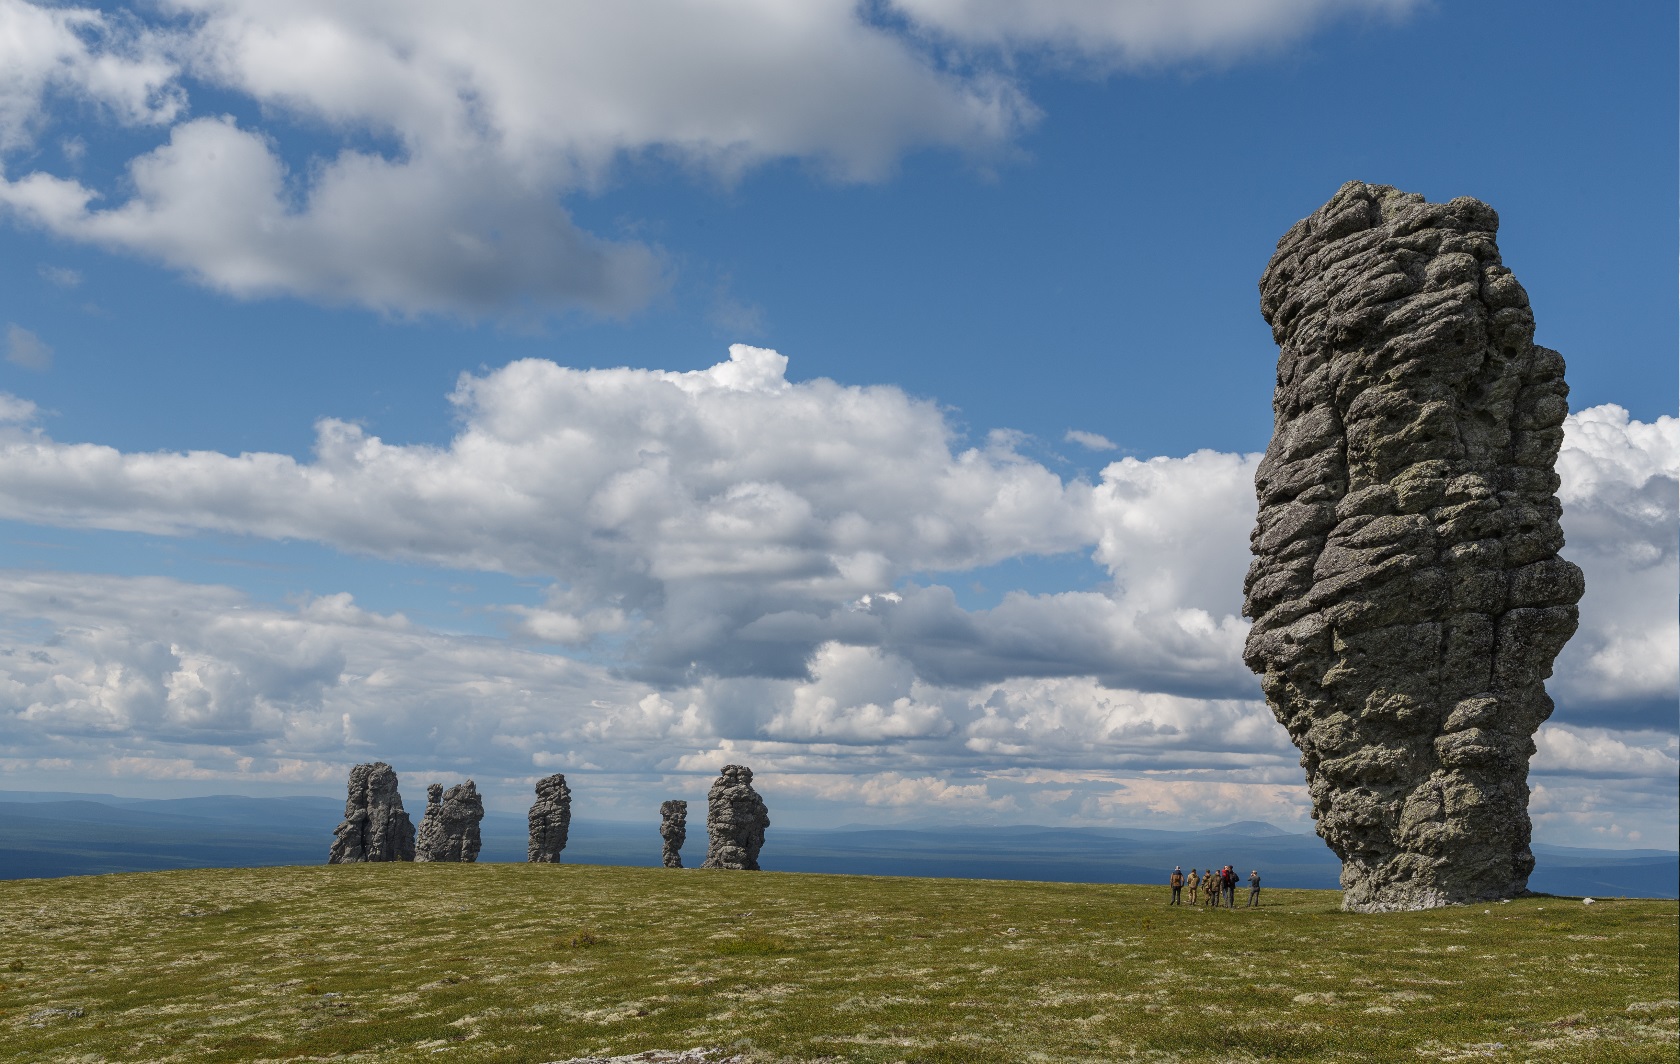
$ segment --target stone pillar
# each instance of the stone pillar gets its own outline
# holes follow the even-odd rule
[[[480,824],[484,816],[483,804],[474,782],[470,779],[445,791],[438,783],[428,786],[428,807],[420,828],[416,845],[415,861],[423,862],[475,862],[481,846]]]
[[[345,819],[338,827],[328,857],[328,864],[340,864],[413,860],[415,855],[415,829],[404,809],[398,790],[398,776],[384,761],[353,766],[348,779]]]
[[[562,851],[567,843],[571,816],[571,793],[563,774],[554,774],[538,781],[536,785],[536,800],[529,810],[528,819],[529,837],[527,863],[558,863]]]
[[[707,827],[709,840],[708,853],[702,868],[719,869],[759,870],[758,855],[763,844],[765,830],[770,824],[766,805],[752,786],[753,772],[744,766],[727,765],[709,790]]]
[[[1467,197],[1439,205],[1389,187],[1352,182],[1283,237],[1261,280],[1261,307],[1279,348],[1273,437],[1255,478],[1259,510],[1243,612],[1254,620],[1245,651],[1275,715],[1301,750],[1318,831],[1343,861],[1344,908],[1359,911],[1407,910],[1521,895],[1533,866],[1526,778],[1536,730],[1553,710],[1543,684],[1575,626],[1584,583],[1580,569],[1562,558],[1555,466],[1568,406],[1562,356],[1533,343],[1534,323],[1526,294],[1499,256],[1494,209]]]
[[[681,800],[670,800],[662,803],[660,808],[661,820],[660,832],[663,844],[663,865],[668,868],[683,868],[680,850],[686,840],[686,825],[688,802]]]

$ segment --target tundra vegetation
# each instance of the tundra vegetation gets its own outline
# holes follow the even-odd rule
[[[1673,1062],[1677,1049],[1677,902],[1525,898],[1510,902],[1381,915],[1342,913],[1339,892],[1267,889],[1260,910],[1169,908],[1163,887],[698,871],[554,864],[388,864],[123,874],[0,883],[0,1019],[12,1059],[108,1061],[358,1060],[544,1061],[705,1045],[731,1048],[752,1061],[950,1062],[1176,1060]]]

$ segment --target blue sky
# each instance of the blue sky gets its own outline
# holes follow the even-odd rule
[[[1255,284],[1278,236],[1352,177],[1496,206],[1502,251],[1534,302],[1539,340],[1567,356],[1575,412],[1565,523],[1594,587],[1554,688],[1561,707],[1535,764],[1540,838],[1611,845],[1672,836],[1675,822],[1676,15],[1670,6],[1198,0],[1154,21],[1132,4],[716,3],[652,21],[500,3],[482,27],[455,26],[447,4],[406,22],[381,6],[220,0],[90,8],[0,0],[16,49],[0,79],[0,390],[15,398],[12,466],[0,476],[0,535],[11,580],[3,637],[14,667],[0,691],[0,757],[17,786],[172,793],[332,790],[347,764],[379,756],[425,778],[469,774],[510,809],[544,771],[584,775],[603,816],[702,785],[721,757],[752,762],[796,819],[976,818],[1105,823],[1304,820],[1294,755],[1234,656],[1253,454],[1266,446],[1274,352]],[[781,353],[737,357],[751,400],[708,376],[674,379],[585,373],[620,368],[705,375],[734,343]],[[693,503],[668,513],[637,493],[644,479]],[[345,452],[320,456],[322,418]]]

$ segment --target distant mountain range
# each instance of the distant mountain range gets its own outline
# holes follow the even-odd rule
[[[1082,882],[1162,883],[1175,864],[1187,869],[1231,864],[1244,871],[1259,868],[1268,886],[1333,889],[1338,885],[1339,863],[1318,837],[1293,833],[1263,822],[1248,821],[1197,831],[999,826],[946,826],[797,830],[772,827],[761,859],[765,869],[782,871]],[[324,863],[332,832],[342,817],[343,802],[323,797],[256,798],[227,796],[159,800],[60,792],[0,791],[0,880],[195,867],[227,867]],[[1603,850],[1535,845],[1534,890],[1569,896],[1675,897],[1680,879],[1680,853],[1668,850]],[[574,820],[564,859],[572,863],[652,866],[661,860],[656,816],[644,823]],[[483,861],[524,861],[527,824],[518,816],[490,812],[483,823]],[[705,848],[704,825],[692,823],[684,860],[698,865]]]

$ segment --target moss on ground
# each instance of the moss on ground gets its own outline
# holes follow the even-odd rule
[[[1336,892],[1267,890],[1264,909],[1229,912],[1166,907],[1164,888],[577,866],[437,864],[182,871],[0,883],[0,1058],[56,1061],[415,1060],[524,1062],[697,1045],[735,1046],[755,1061],[984,1062],[1045,1061],[1441,1061],[1674,1062],[1677,1052],[1677,903],[1546,899],[1385,916],[1341,914]]]

